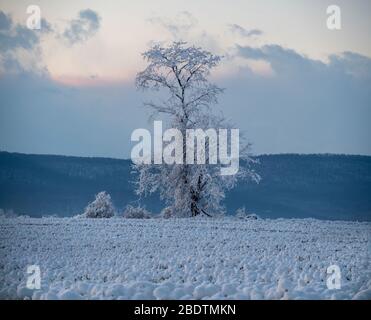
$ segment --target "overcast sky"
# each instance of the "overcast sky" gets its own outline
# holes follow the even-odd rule
[[[341,1],[310,0],[286,1],[210,1],[111,1],[31,1],[40,7],[43,20],[41,30],[31,30],[26,27],[28,1],[0,1],[0,150],[21,152],[128,158],[131,150],[130,133],[136,128],[149,126],[146,113],[140,106],[150,96],[137,91],[134,86],[135,75],[146,66],[140,55],[151,43],[183,40],[224,56],[221,65],[211,76],[211,80],[227,90],[220,100],[219,107],[240,129],[244,130],[252,143],[254,153],[324,153],[371,154],[371,0]],[[326,8],[331,4],[337,4],[341,10],[342,30],[328,30],[326,24]]]

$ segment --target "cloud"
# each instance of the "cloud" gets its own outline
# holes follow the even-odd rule
[[[46,68],[43,64],[41,56],[40,39],[46,34],[52,32],[52,26],[44,19],[41,20],[41,30],[32,30],[21,24],[15,23],[10,15],[0,11],[0,73],[20,73],[26,70],[35,72],[36,73],[42,73],[46,72]]]
[[[1,31],[6,30],[10,30],[10,29],[12,25],[12,21],[11,17],[7,15],[2,11],[0,11],[0,29]]]
[[[371,58],[352,52],[345,52],[338,54],[333,54],[328,57],[328,64],[319,60],[314,60],[291,49],[273,44],[258,47],[243,46],[237,45],[237,55],[248,59],[257,60],[263,60],[269,62],[274,71],[279,74],[293,78],[305,79],[309,78],[320,80],[326,78],[337,77],[342,78],[350,76],[357,78],[371,78]]]
[[[46,33],[52,32],[52,28],[46,19],[41,19],[41,30],[33,30],[26,27],[20,24],[14,24],[10,15],[5,14],[3,11],[0,11],[0,51],[1,53],[13,51],[19,48],[30,50],[34,49],[39,43],[41,34]]]
[[[197,18],[188,11],[181,11],[171,18],[158,16],[147,19],[149,23],[156,27],[160,27],[168,32],[162,32],[159,38],[149,43],[155,43],[162,42],[166,43],[172,41],[184,41],[190,44],[203,47],[204,49],[209,50],[217,54],[223,55],[225,53],[225,49],[222,44],[220,34],[212,34],[207,30],[202,29],[198,22]]]
[[[130,137],[131,132],[138,127],[146,127],[147,123],[145,110],[138,107],[142,104],[143,96],[134,86],[123,83],[119,83],[112,85],[99,84],[95,86],[67,86],[55,81],[47,75],[39,75],[25,72],[21,74],[8,74],[0,76],[0,95],[2,103],[0,105],[0,149],[4,150],[31,153],[40,153],[91,156],[111,156],[121,158],[130,156]]]
[[[54,30],[50,23],[45,19],[43,17],[41,20],[41,27],[40,31],[43,33],[50,33],[54,32]]]
[[[63,33],[63,37],[67,40],[67,42],[71,45],[84,42],[96,34],[100,27],[101,18],[98,13],[90,9],[86,9],[80,11],[77,19],[71,20],[69,25]]]
[[[172,19],[160,17],[153,17],[149,19],[148,18],[149,22],[155,25],[159,25],[164,28],[176,39],[180,39],[187,35],[188,32],[196,26],[198,22],[196,18],[192,14],[187,11],[183,11],[178,13],[174,20]]]
[[[363,78],[371,80],[371,59],[365,56],[352,52],[347,51],[339,55],[330,55],[329,59],[330,61],[330,65],[334,68],[338,68],[336,69],[345,73],[350,74],[358,78]]]
[[[43,58],[43,52],[41,44],[41,39],[45,36],[49,34],[53,36],[58,40],[67,41],[71,45],[76,43],[85,41],[96,33],[100,27],[100,18],[98,14],[92,10],[88,9],[79,11],[78,18],[70,21],[69,26],[65,29],[63,34],[61,34],[55,29],[52,26],[46,19],[41,18],[41,29],[28,29],[25,24],[15,23],[10,15],[0,10],[0,72],[13,74],[16,73],[31,72],[39,74],[48,73],[47,67]]]
[[[242,46],[237,46],[236,59],[243,59],[254,62],[262,61],[269,64],[273,71],[272,77],[262,77],[246,65],[239,73],[228,79],[222,80],[221,85],[227,89],[220,102],[228,107],[225,114],[236,120],[240,128],[246,128],[249,137],[254,144],[254,151],[260,153],[277,153],[288,152],[311,153],[336,153],[371,154],[371,145],[369,141],[371,130],[369,123],[371,116],[371,58],[352,52],[346,52],[330,55],[326,61],[312,59],[294,50],[277,45],[273,44],[258,47]]]
[[[14,25],[10,16],[5,14],[4,12],[0,11],[0,52],[7,52],[12,51],[19,48],[27,49],[31,49],[35,47],[39,42],[39,36],[35,31],[28,28],[19,24]]]
[[[237,24],[230,24],[229,27],[230,31],[237,34],[242,37],[246,37],[259,36],[263,34],[263,31],[262,31],[258,29],[254,29],[248,30]]]

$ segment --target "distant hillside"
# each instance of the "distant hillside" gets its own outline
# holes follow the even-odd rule
[[[371,220],[371,157],[363,156],[328,155],[302,155],[289,154],[285,155],[267,155],[259,156],[260,164],[255,168],[262,178],[260,185],[242,182],[235,189],[228,193],[225,201],[228,212],[232,213],[239,207],[245,205],[248,210],[264,217],[311,217],[323,219]],[[16,213],[37,216],[52,214],[70,216],[82,212],[87,203],[92,200],[97,192],[105,190],[111,194],[116,207],[120,210],[127,204],[138,199],[133,191],[135,174],[131,173],[130,161],[105,158],[91,158],[45,155],[29,155],[14,153],[0,152],[0,208],[7,209],[13,208]],[[157,196],[143,201],[149,209],[157,213],[163,206]]]

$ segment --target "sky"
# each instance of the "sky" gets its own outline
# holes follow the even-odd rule
[[[182,40],[223,56],[221,64],[210,76],[209,80],[226,89],[218,106],[237,127],[246,133],[255,154],[272,153],[334,153],[371,155],[371,38],[371,0],[339,1],[314,0],[200,1],[130,1],[98,0],[31,1],[41,9],[41,30],[27,29],[29,1],[0,1],[0,150],[16,152],[128,158],[133,144],[130,140],[131,133],[135,128],[151,127],[146,111],[140,106],[155,94],[144,93],[135,89],[135,75],[146,67],[141,55],[154,42],[167,43],[176,40]],[[327,6],[337,4],[341,11],[341,30],[327,29]]]

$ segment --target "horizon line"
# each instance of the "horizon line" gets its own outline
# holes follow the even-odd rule
[[[8,151],[0,149],[0,153],[18,154],[22,155],[37,156],[49,156],[62,157],[85,158],[106,159],[131,161],[131,158],[119,158],[111,156],[105,156],[71,155],[64,154],[46,153],[30,153],[14,151]],[[359,154],[337,153],[305,153],[285,152],[280,153],[270,153],[250,154],[251,157],[274,156],[296,155],[303,156],[340,156],[367,157],[371,157],[371,154]]]

